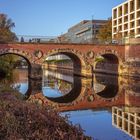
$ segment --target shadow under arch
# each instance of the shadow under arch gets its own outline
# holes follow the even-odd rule
[[[49,100],[56,103],[71,103],[73,101],[80,95],[82,87],[81,80],[81,78],[79,77],[75,77],[73,81],[73,86],[70,92],[63,96],[57,97],[49,97],[45,96],[42,94],[40,95],[43,97],[44,97]],[[25,98],[23,99],[27,100],[29,99],[31,95],[35,95],[35,94],[39,93],[43,93],[42,88],[42,81],[33,80],[29,78],[28,89],[25,95]]]
[[[71,59],[73,63],[73,73],[76,75],[84,76],[88,76],[88,72],[85,73],[85,71],[87,71],[92,68],[88,68],[88,65],[89,67],[88,63],[85,58],[82,54],[82,53],[76,50],[71,49],[67,48],[69,49],[58,49],[52,50],[45,55],[43,59],[46,60],[47,57],[55,55],[59,55],[60,54],[65,55]],[[84,74],[82,73],[84,70]],[[45,65],[45,60],[44,63]]]
[[[45,96],[47,99],[53,102],[60,103],[69,103],[73,101],[80,95],[82,87],[81,78],[77,77],[75,77],[74,80],[73,87],[71,91],[67,94],[63,96],[54,98],[55,97],[49,97]]]
[[[103,91],[97,93],[97,95],[103,98],[104,98],[108,99],[113,98],[117,95],[119,90],[118,91],[118,86],[112,85],[107,85],[104,89]]]
[[[100,54],[95,58],[98,60],[95,60],[96,64],[95,66],[95,70],[97,70],[102,73],[106,73],[118,75],[119,73],[119,59],[117,55],[113,53],[102,53],[104,54]]]
[[[100,83],[106,87],[101,91],[95,94],[97,95],[101,97],[101,98],[110,99],[116,97],[119,91],[118,78],[117,76],[107,75],[96,75],[98,76],[94,76],[96,77],[96,81],[99,83]]]

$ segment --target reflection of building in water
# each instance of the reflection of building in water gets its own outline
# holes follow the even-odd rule
[[[58,87],[58,88],[61,92],[61,93],[65,95],[65,94],[69,93],[72,89],[72,83],[69,83],[65,81],[59,80]]]
[[[69,76],[53,72],[46,70],[44,70],[42,85],[43,83],[43,87],[47,87],[58,90],[63,94],[65,95],[66,94],[70,92],[72,88],[73,78],[72,76]]]
[[[48,80],[48,76],[54,77],[55,79],[59,79],[70,82],[71,83],[75,82],[74,81],[72,76],[70,75],[66,75],[52,71],[46,70],[44,68],[43,72],[43,76],[44,82],[47,78]]]
[[[136,140],[140,140],[140,113],[137,113],[125,112],[122,108],[114,107],[112,109],[112,124],[118,128],[122,130],[131,136]]]
[[[96,93],[100,92],[105,89],[105,85],[98,83],[94,83],[94,92]]]

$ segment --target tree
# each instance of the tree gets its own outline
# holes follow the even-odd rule
[[[4,55],[0,56],[0,71],[6,72],[5,73],[7,77],[10,77],[11,76],[14,69],[16,65],[16,64],[20,59],[20,57],[16,55],[12,54],[6,54],[8,55]]]
[[[103,25],[99,31],[98,35],[97,36],[101,42],[106,42],[107,40],[107,42],[112,40],[112,19],[111,18],[107,20],[109,21],[105,22],[107,23]]]
[[[8,16],[4,14],[0,14],[0,42],[2,42],[2,43],[15,41],[17,38],[15,34],[16,33],[14,33],[11,31],[13,27],[15,27],[14,21],[13,23],[11,19],[7,17]]]

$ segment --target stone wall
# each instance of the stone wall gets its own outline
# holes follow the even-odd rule
[[[128,75],[136,77],[140,77],[140,45],[127,45],[125,48],[125,64],[126,70],[128,73]]]

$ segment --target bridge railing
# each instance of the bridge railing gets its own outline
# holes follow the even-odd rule
[[[59,41],[57,37],[53,36],[38,36],[24,35],[17,35],[17,39],[16,42],[23,43],[58,43]]]
[[[108,45],[112,44],[111,45],[115,44],[116,46],[116,44],[123,45],[124,43],[124,41],[109,40],[104,42],[98,41],[100,40],[94,40],[96,39],[92,40],[93,39],[89,40],[84,40],[84,39],[80,41],[75,39],[76,40],[71,40],[67,38],[64,38],[60,36],[37,36],[21,35],[17,35],[17,39],[16,42],[19,43],[57,43],[62,44],[60,43],[65,44],[97,44],[104,45]]]
[[[98,40],[88,40],[76,41],[76,40],[74,41],[67,38],[64,38],[60,36],[40,36],[24,35],[17,35],[17,39],[15,41],[11,42],[1,42],[0,40],[0,43],[40,43],[41,44],[45,43],[43,44],[49,43],[64,44],[91,44],[106,45],[120,45],[131,44],[129,45],[134,44],[139,44],[140,46],[140,38],[123,38],[119,40],[113,40],[115,39],[109,40],[102,42]]]

